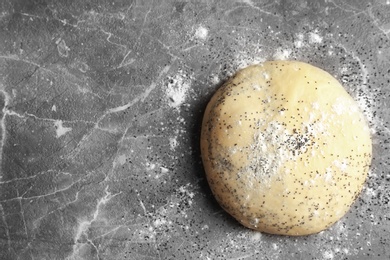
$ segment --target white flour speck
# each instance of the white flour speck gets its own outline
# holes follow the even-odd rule
[[[342,115],[345,111],[346,109],[345,105],[341,102],[336,102],[338,103],[333,104],[332,108],[333,112],[334,112],[338,115]]]
[[[160,226],[165,224],[168,222],[163,218],[159,218],[155,220],[153,224],[154,224],[155,227],[160,227]]]
[[[198,27],[195,32],[195,37],[199,39],[204,40],[207,38],[208,34],[208,29],[204,27],[202,25]]]
[[[300,33],[301,34],[297,34],[296,36],[296,40],[294,41],[294,45],[296,48],[300,48],[304,46],[304,35]]]
[[[247,54],[240,53],[235,55],[235,63],[233,67],[229,68],[229,70],[227,73],[228,76],[232,76],[236,71],[237,70],[242,69],[246,67],[251,65],[260,64],[264,62],[265,60],[264,58],[257,56],[251,56]]]
[[[178,74],[174,77],[169,79],[168,84],[166,90],[166,95],[168,99],[169,106],[173,108],[177,108],[181,105],[183,104],[186,99],[186,96],[190,87],[190,80],[184,75],[183,71],[180,70]]]
[[[211,83],[213,84],[217,84],[221,81],[220,80],[218,75],[213,75],[211,78]]]
[[[178,146],[177,137],[178,136],[169,138],[169,142],[171,150],[173,150]]]
[[[367,187],[366,190],[366,194],[371,197],[375,197],[376,196],[376,192],[373,188]]]
[[[290,56],[292,51],[289,49],[283,49],[285,50],[278,48],[276,51],[276,52],[273,56],[275,60],[287,60]]]
[[[313,102],[312,104],[312,108],[318,110],[319,108],[320,107],[318,102]]]
[[[348,167],[348,163],[345,161],[341,161],[341,162],[337,160],[335,160],[334,162],[333,160],[333,165],[340,169],[343,173],[344,172],[346,171]]]
[[[161,166],[160,169],[161,173],[164,174],[169,172],[169,169],[165,167]]]
[[[330,168],[326,168],[326,173],[324,174],[324,178],[325,182],[331,182],[333,178],[332,174],[332,170]]]
[[[117,161],[120,165],[124,165],[126,162],[126,156],[127,155],[123,154],[119,156],[118,155]]]
[[[261,233],[259,232],[254,232],[254,233],[251,239],[254,241],[259,241],[261,238]]]
[[[332,251],[325,251],[323,254],[324,259],[334,259],[334,255]]]
[[[201,229],[201,230],[205,230],[209,229],[209,227],[206,223]]]
[[[309,35],[309,42],[312,43],[321,43],[323,39],[322,38],[317,32],[310,32]]]

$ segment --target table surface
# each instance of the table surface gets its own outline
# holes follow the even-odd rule
[[[389,259],[390,255],[390,144],[390,42],[390,0],[360,1],[344,0],[306,1],[279,0],[207,1],[203,0],[183,1],[90,1],[9,1],[0,2],[0,163],[0,259],[279,259]],[[246,229],[225,213],[215,201],[207,184],[200,158],[199,137],[202,114],[209,98],[222,83],[237,70],[250,64],[272,59],[288,59],[304,61],[324,69],[336,77],[359,103],[370,123],[373,143],[373,160],[370,174],[361,195],[346,216],[329,229],[318,234],[304,237],[291,237],[268,235]]]

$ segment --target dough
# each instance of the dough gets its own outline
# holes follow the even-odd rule
[[[201,134],[201,152],[208,182],[215,197],[223,208],[246,227],[268,233],[287,235],[306,235],[320,232],[338,221],[348,210],[359,194],[365,181],[371,161],[372,149],[369,128],[358,106],[337,80],[325,71],[305,63],[293,61],[272,61],[257,65],[250,66],[240,71],[220,88],[211,99],[205,111]]]

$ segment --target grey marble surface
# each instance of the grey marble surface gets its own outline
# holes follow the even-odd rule
[[[280,0],[276,1],[127,1],[123,0],[103,1],[6,0],[0,2],[0,171],[0,259],[299,259],[390,259],[390,158],[389,153],[390,127],[390,0],[360,1],[345,0],[305,1]],[[372,129],[374,157],[369,178],[362,193],[347,215],[330,229],[315,235],[304,237],[286,237],[263,234],[242,227],[219,207],[213,198],[206,182],[199,154],[199,127],[205,105],[215,89],[239,68],[253,63],[272,59],[289,59],[305,61],[324,69],[339,79],[364,110]]]

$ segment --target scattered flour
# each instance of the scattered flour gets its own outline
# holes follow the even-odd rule
[[[275,60],[287,60],[290,56],[292,51],[289,49],[284,49],[278,48],[276,51],[276,52],[273,56]]]
[[[334,111],[337,115],[341,115],[345,113],[347,109],[347,108],[344,103],[340,101],[339,103],[336,98],[336,102],[338,103],[335,103],[332,107],[333,113]]]
[[[190,78],[181,70],[179,70],[179,73],[173,77],[169,79],[168,84],[166,90],[166,98],[167,96],[169,106],[173,108],[177,108],[185,102],[187,95],[191,85]]]
[[[255,54],[256,55],[251,55],[247,53],[237,53],[234,58],[234,62],[233,66],[229,67],[227,72],[227,76],[233,76],[237,71],[251,65],[253,65],[262,63],[267,60],[266,59]]]
[[[261,233],[259,232],[254,232],[254,233],[251,238],[253,242],[254,241],[259,241],[261,238]]]
[[[176,150],[174,149],[178,146],[177,137],[176,135],[175,137],[171,137],[169,138],[169,142],[171,150]]]
[[[163,166],[161,166],[160,169],[161,174],[165,174],[169,172],[169,169]]]
[[[303,47],[304,43],[304,35],[300,33],[296,35],[296,40],[294,42],[294,46],[297,48],[299,48]]]
[[[214,75],[212,75],[211,80],[211,82],[212,84],[216,84],[220,83],[220,79],[218,75],[216,74]]]
[[[310,32],[309,35],[309,42],[312,43],[321,43],[323,39],[315,30],[314,32]]]
[[[341,161],[335,160],[332,164],[338,168],[343,172],[345,172],[346,171],[348,167],[348,163],[344,160],[340,162]]]
[[[146,169],[149,170],[154,170],[156,168],[156,164],[154,163],[147,162],[146,165]]]
[[[158,219],[154,220],[153,224],[155,227],[159,227],[163,225],[167,224],[167,220],[161,217],[162,218],[156,218]]]
[[[325,171],[324,178],[325,182],[331,182],[333,179],[332,171],[331,168],[327,167],[329,168],[326,168],[326,173]]]
[[[119,156],[118,155],[117,161],[120,165],[124,165],[126,162],[126,156],[127,155],[123,154]]]
[[[205,40],[207,38],[208,34],[208,29],[201,25],[196,29],[195,33],[195,37],[198,39]]]
[[[312,104],[312,108],[316,110],[318,110],[320,107],[318,102],[313,102]]]
[[[295,48],[302,48],[307,46],[311,44],[318,44],[322,42],[323,40],[322,36],[319,33],[317,29],[315,30],[310,32],[306,34],[301,33],[297,33],[295,36],[294,45]],[[330,48],[333,48],[333,46],[330,46]]]
[[[376,190],[372,189],[374,188],[367,187],[365,193],[370,197],[371,197],[375,198],[377,194]]]
[[[330,259],[334,259],[334,253],[331,251],[325,251],[323,254],[324,259],[328,259],[326,260]]]

